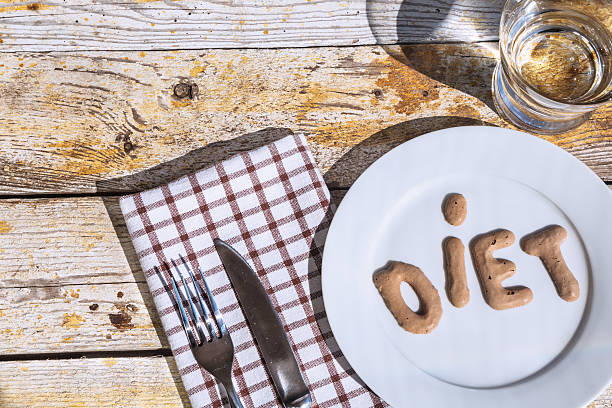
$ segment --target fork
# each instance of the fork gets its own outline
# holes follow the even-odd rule
[[[228,397],[231,408],[243,408],[232,382],[231,373],[234,354],[234,347],[221,313],[213,297],[202,271],[198,269],[206,294],[206,296],[188,264],[180,254],[181,262],[187,272],[195,290],[195,297],[187,283],[176,262],[171,260],[174,269],[180,278],[185,294],[179,288],[171,268],[167,267],[171,280],[173,290],[183,327],[188,337],[190,348],[198,364],[210,373],[224,388]],[[189,309],[185,309],[185,296],[188,300]],[[155,267],[156,272],[163,279],[163,274]]]

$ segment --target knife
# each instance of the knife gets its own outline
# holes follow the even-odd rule
[[[267,368],[279,398],[285,408],[308,408],[311,404],[311,397],[287,338],[282,324],[259,278],[244,258],[233,248],[221,239],[216,238],[213,242],[235,292],[237,297]]]

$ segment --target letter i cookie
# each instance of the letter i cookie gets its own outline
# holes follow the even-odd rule
[[[445,287],[448,299],[455,307],[460,308],[465,306],[469,300],[469,291],[467,283],[464,254],[465,248],[461,240],[455,237],[447,237],[443,242],[442,246],[443,252],[443,261],[445,273],[445,279],[446,283]],[[460,194],[454,193],[446,196],[442,205],[442,210],[445,220],[450,224],[454,226],[458,226],[462,224],[466,217],[467,213],[467,202],[464,196]]]

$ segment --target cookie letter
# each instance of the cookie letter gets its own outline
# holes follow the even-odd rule
[[[467,214],[467,202],[464,196],[456,193],[453,193],[446,196],[442,205],[442,209],[444,217],[447,222],[452,225],[457,226],[461,225],[465,219]]]
[[[460,308],[466,305],[469,300],[469,291],[467,284],[464,256],[465,249],[461,240],[455,237],[447,237],[443,242],[443,251],[444,265],[446,280],[446,290],[449,300],[455,307]]]
[[[562,227],[558,225],[551,225],[527,235],[522,239],[520,244],[523,251],[530,255],[539,257],[542,262],[555,286],[557,292],[560,297],[566,301],[571,302],[577,300],[580,294],[579,284],[566,264],[561,252],[560,247],[561,243],[565,241],[567,234],[566,230]]]
[[[397,261],[390,261],[385,266],[374,273],[373,278],[374,285],[380,293],[387,307],[398,323],[405,330],[417,334],[426,334],[435,329],[442,315],[442,309],[440,297],[436,289],[425,275],[418,267]],[[403,300],[400,290],[401,282],[407,282],[415,292],[419,300],[419,309],[416,313],[410,309]]]
[[[515,239],[513,232],[506,230],[500,229],[476,236],[472,241],[470,247],[473,263],[483,294],[484,299],[493,309],[500,310],[521,306],[530,302],[533,297],[532,291],[528,288],[523,286],[503,287],[502,282],[506,279],[514,275],[516,267],[512,261],[494,258],[492,254],[496,250],[511,246]]]

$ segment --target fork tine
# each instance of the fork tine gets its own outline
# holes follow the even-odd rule
[[[211,291],[203,274],[201,270],[198,267],[198,271],[201,277],[208,297],[210,301],[213,312],[218,326],[220,330],[220,338],[226,335],[228,331],[226,326],[223,320],[222,314],[218,308]]]
[[[198,338],[199,338],[198,345],[208,341],[208,335],[207,330],[204,325],[203,320],[198,310],[195,306],[192,299],[193,297],[192,291],[186,282],[183,275],[174,260],[170,260],[181,280],[188,302],[191,313],[191,316],[195,325],[196,330]]]
[[[187,315],[184,309],[183,304],[184,299],[181,293],[178,289],[173,275],[169,268],[167,268],[170,276],[173,289],[174,295],[177,301],[179,308],[179,312],[184,329],[188,337],[189,343],[193,346],[197,345],[197,343],[190,323],[187,317]],[[163,276],[155,265],[156,272]]]
[[[197,298],[196,304],[199,305],[201,313],[204,318],[208,331],[211,341],[213,336],[216,336],[217,332],[212,316],[210,312],[210,308],[204,299],[205,296],[201,287],[193,273],[189,265],[183,257],[179,255],[180,258],[188,272],[189,275],[193,283],[196,292]]]

